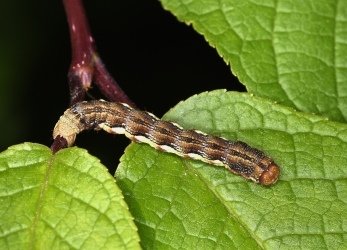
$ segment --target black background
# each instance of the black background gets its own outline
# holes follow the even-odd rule
[[[108,70],[125,92],[139,108],[151,112],[160,117],[179,102],[195,94],[216,89],[245,91],[245,89],[232,74],[229,67],[217,53],[205,40],[203,36],[194,31],[192,27],[180,22],[169,12],[164,10],[159,1],[155,0],[128,1],[84,1],[89,24],[99,53]],[[22,1],[3,1],[0,5],[0,113],[0,152],[12,145],[24,142],[35,142],[50,146],[52,142],[52,131],[55,124],[68,106],[69,98],[67,76],[71,55],[69,32],[62,1]],[[112,174],[118,163],[120,157],[129,141],[126,137],[121,135],[115,136],[100,132],[91,131],[80,134],[77,138],[76,145],[85,148],[92,154],[101,159],[102,163],[109,167]],[[95,89],[91,91],[98,98],[103,98]]]

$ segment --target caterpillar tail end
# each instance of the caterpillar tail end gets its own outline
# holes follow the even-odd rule
[[[70,128],[72,127],[67,123],[63,121],[65,120],[60,119],[55,126],[53,132],[53,139],[57,139],[56,138],[58,135],[65,139],[67,142],[67,146],[70,147],[74,144],[76,137],[77,134],[74,128]]]

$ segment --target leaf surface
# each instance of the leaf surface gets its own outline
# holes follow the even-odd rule
[[[212,47],[216,47],[218,52],[231,67],[233,73],[238,76],[241,82],[246,85],[248,91],[262,97],[266,97],[288,106],[290,106],[302,111],[324,115],[335,121],[347,121],[347,62],[346,58],[347,50],[347,1],[322,1],[301,0],[281,1],[265,0],[259,1],[247,0],[243,1],[233,0],[224,1],[214,0],[161,0],[163,7],[173,13],[180,20],[192,25],[197,32],[202,34]]]
[[[73,148],[63,150],[53,155],[49,148],[38,144],[26,143],[14,146],[0,154],[0,249],[7,249],[112,249],[139,249],[137,230],[120,191],[114,183],[114,179],[100,163],[98,159],[87,154],[85,150]]]
[[[347,161],[346,157],[347,145],[347,125],[329,121],[323,117],[301,113],[266,100],[249,95],[219,90],[195,96],[179,104],[165,115],[164,119],[173,121],[188,129],[197,129],[207,133],[233,140],[239,140],[263,151],[275,160],[282,170],[278,183],[267,187],[261,186],[234,174],[222,167],[217,167],[197,161],[186,159],[167,153],[162,153],[144,144],[133,143],[127,149],[116,172],[118,184],[121,188],[139,231],[142,246],[146,249],[337,249],[346,248],[347,216]]]

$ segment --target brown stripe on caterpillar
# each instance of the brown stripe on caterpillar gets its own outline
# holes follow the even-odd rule
[[[185,130],[175,123],[160,120],[155,116],[147,112],[136,110],[123,103],[114,103],[94,100],[75,104],[62,115],[54,128],[53,139],[59,135],[67,140],[68,146],[72,146],[78,133],[84,130],[93,129],[98,130],[103,129],[109,133],[120,134],[124,134],[133,141],[147,143],[151,146],[159,150],[176,154],[183,157],[201,160],[208,163],[219,166],[224,166],[232,172],[252,181],[266,185],[274,184],[277,181],[280,171],[278,166],[273,160],[258,149],[252,148],[243,142],[233,142],[220,137],[208,135],[200,131],[190,130]]]

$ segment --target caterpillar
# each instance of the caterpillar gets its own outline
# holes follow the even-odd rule
[[[93,100],[78,103],[66,110],[55,126],[53,133],[54,140],[59,135],[65,139],[69,147],[73,145],[77,134],[84,130],[104,130],[109,133],[118,134],[125,134],[130,140],[142,143],[146,143],[158,150],[166,152],[173,153],[182,157],[194,159],[218,166],[224,166],[232,172],[252,181],[266,186],[275,183],[279,177],[280,171],[279,167],[273,160],[258,149],[252,148],[245,143],[240,141],[234,142],[221,137],[212,136],[196,130],[185,130],[176,123],[161,120],[151,113],[134,109],[123,103],[118,103],[108,102],[101,100]]]

